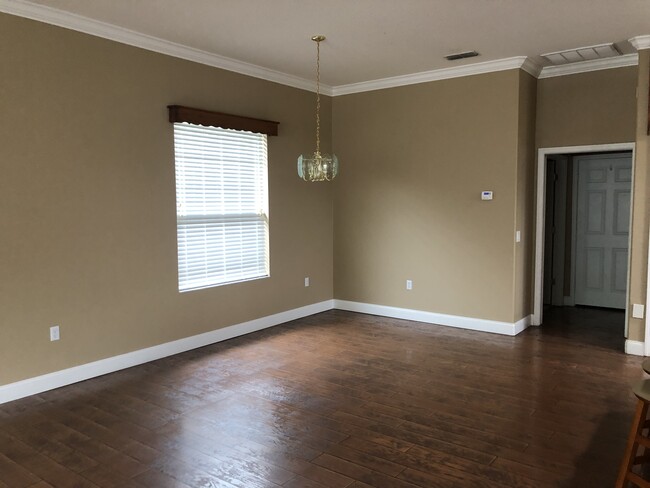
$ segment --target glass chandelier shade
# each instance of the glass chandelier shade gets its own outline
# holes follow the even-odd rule
[[[330,181],[336,177],[338,173],[338,169],[339,165],[337,155],[320,154],[319,150],[310,155],[300,155],[298,158],[298,175],[306,181],[310,181],[314,182],[321,181]]]
[[[320,149],[320,49],[320,44],[326,37],[319,35],[311,38],[317,43],[316,84],[317,92],[316,103],[316,151],[312,154],[304,154],[299,156],[297,162],[297,168],[299,177],[306,181],[314,182],[323,181],[331,181],[337,176],[339,168],[339,163],[336,155],[321,154]]]

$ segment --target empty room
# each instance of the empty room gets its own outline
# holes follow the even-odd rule
[[[204,488],[649,487],[650,323],[647,319],[650,236],[650,2],[639,0],[401,0],[139,0],[0,0],[0,383],[0,488]]]

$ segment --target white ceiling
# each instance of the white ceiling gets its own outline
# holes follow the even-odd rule
[[[333,87],[521,56],[529,57],[541,65],[546,64],[540,54],[597,44],[612,42],[624,53],[633,53],[634,49],[626,40],[650,34],[650,0],[270,0],[31,0],[0,0],[0,9],[12,13],[25,7],[43,6],[64,11],[199,50],[307,80],[314,79],[315,45],[309,38],[317,33],[328,37],[321,46],[322,82]],[[444,55],[466,50],[478,50],[480,57],[451,62],[442,59]],[[42,9],[57,15],[61,13]]]

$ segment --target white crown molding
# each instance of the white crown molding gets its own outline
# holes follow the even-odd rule
[[[527,328],[531,323],[531,316],[527,316],[514,323],[452,315],[409,309],[335,299],[334,304],[335,309],[357,312],[433,324],[513,336],[518,334]]]
[[[175,57],[308,91],[315,92],[314,81],[270,69],[168,41],[158,38],[61,10],[33,3],[27,0],[0,0],[0,12],[27,18],[107,39],[151,51]],[[336,96],[474,75],[513,69],[522,69],[537,78],[544,78],[633,65],[638,64],[638,55],[632,54],[619,57],[543,68],[526,56],[515,57],[423,72],[332,87],[321,83],[321,93],[327,96]],[[628,41],[638,50],[650,48],[650,35],[634,37]]]
[[[644,35],[642,36],[636,36],[628,40],[636,50],[650,49],[650,35]]]
[[[638,64],[638,54],[629,54],[615,57],[594,60],[571,63],[563,65],[551,66],[544,67],[538,77],[540,79],[596,71],[630,66],[634,66]]]
[[[332,95],[337,96],[384,89],[441,80],[513,69],[522,68],[528,59],[524,56],[509,58],[466,65],[458,67],[447,68],[423,72],[343,85],[334,86],[332,89]]]
[[[532,59],[528,57],[526,57],[521,67],[521,69],[533,76],[533,77],[538,78],[541,72],[542,68],[539,64]]]
[[[0,0],[0,12],[14,15],[81,32],[136,47],[218,68],[301,89],[315,92],[315,82],[259,66],[218,55],[151,36],[68,12],[22,0]],[[321,84],[321,93],[331,96],[332,90],[330,86]]]
[[[0,404],[64,386],[166,357],[261,330],[304,317],[333,309],[333,299],[309,305],[197,335],[135,351],[20,381],[0,386]]]

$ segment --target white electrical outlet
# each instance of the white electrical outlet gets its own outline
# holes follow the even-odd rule
[[[406,289],[408,290],[412,290],[413,286],[413,284],[412,280],[406,280]]]
[[[644,305],[640,304],[633,304],[632,315],[633,318],[643,319],[644,317]]]
[[[59,327],[60,326],[57,325],[50,327],[50,341],[58,341],[60,338],[60,332]]]
[[[309,287],[310,285],[310,279],[309,277],[305,277],[304,280],[304,285],[305,287]]]

